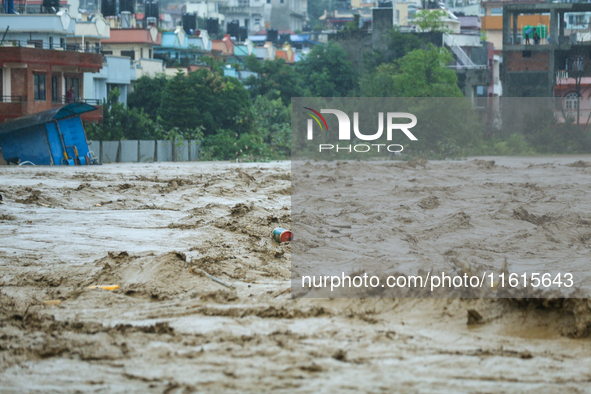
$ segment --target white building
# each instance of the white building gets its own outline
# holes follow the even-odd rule
[[[4,32],[8,29],[5,38],[5,42],[12,42],[12,45],[19,46],[29,46],[42,49],[53,49],[66,48],[67,40],[68,37],[74,37],[76,32],[76,23],[66,10],[62,10],[55,14],[27,14],[23,15],[13,14],[2,14],[0,21],[0,29]]]
[[[268,4],[272,5],[270,19],[270,27],[282,31],[301,31],[307,20],[307,8],[308,0],[263,0]]]
[[[197,16],[205,19],[210,18],[218,18],[221,25],[225,17],[223,13],[220,10],[222,7],[227,5],[230,0],[204,0],[198,1],[192,0],[194,1],[188,1],[185,3],[186,13],[195,13]],[[200,29],[204,27],[199,26]]]
[[[225,28],[227,27],[227,23],[237,20],[241,27],[247,27],[249,33],[255,33],[262,30],[266,30],[267,23],[270,23],[272,4],[264,0],[229,0],[227,6],[222,7],[221,10],[225,15]]]
[[[119,102],[127,105],[127,96],[130,91],[132,83],[136,80],[136,71],[129,57],[112,56],[105,56],[102,68],[99,73],[84,73],[84,79],[85,93],[87,98],[102,101],[107,99],[108,92],[116,88],[120,91]]]

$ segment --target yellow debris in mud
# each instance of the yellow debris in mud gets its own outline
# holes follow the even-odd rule
[[[95,285],[93,286],[89,286],[88,289],[100,289],[112,291],[113,290],[119,289],[119,286],[117,285]]]
[[[61,304],[61,301],[59,300],[47,300],[43,302],[44,305],[49,306],[57,306]]]

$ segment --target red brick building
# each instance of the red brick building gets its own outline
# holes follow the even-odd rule
[[[0,90],[2,94],[0,102],[0,122],[50,109],[57,106],[64,105],[67,91],[71,88],[74,92],[74,100],[79,101],[84,99],[83,72],[99,72],[103,63],[102,55],[98,54],[59,50],[55,50],[20,47],[0,47]],[[97,111],[93,111],[82,116],[83,120],[91,122],[99,122],[102,118],[102,107],[97,105]]]

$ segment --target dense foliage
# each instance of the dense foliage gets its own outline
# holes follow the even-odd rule
[[[588,127],[573,126],[571,113],[564,115],[561,122],[545,106],[539,106],[536,113],[523,113],[524,118],[519,125],[512,119],[505,119],[493,125],[476,112],[469,100],[463,99],[456,72],[449,66],[454,60],[450,52],[429,43],[428,34],[404,34],[393,28],[387,48],[381,52],[370,50],[365,53],[362,66],[358,70],[348,59],[347,52],[336,43],[315,46],[300,62],[290,66],[282,59],[260,61],[254,56],[247,57],[239,67],[258,74],[241,81],[224,75],[221,61],[214,59],[205,59],[209,69],[203,68],[186,75],[143,77],[137,80],[128,98],[128,107],[120,102],[118,90],[111,91],[103,106],[103,124],[87,126],[88,137],[99,140],[134,139],[201,139],[201,158],[207,160],[264,160],[289,158],[291,143],[291,98],[296,97],[358,97],[445,98],[447,100],[407,101],[409,111],[422,120],[415,130],[423,137],[406,151],[411,155],[435,158],[456,157],[478,154],[497,154],[504,155],[588,152],[591,148],[591,134]],[[419,14],[422,30],[440,32],[446,29],[436,14]]]

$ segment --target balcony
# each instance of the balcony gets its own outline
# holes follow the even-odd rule
[[[81,44],[65,44],[62,47],[59,43],[53,44],[46,43],[40,40],[31,40],[27,41],[21,40],[4,40],[4,43],[0,47],[14,47],[27,48],[44,49],[62,51],[68,51],[100,54],[102,50],[101,47],[92,46],[82,49]]]
[[[59,98],[51,100],[54,105],[63,105],[72,103],[76,102],[77,103],[85,103],[90,105],[97,106],[101,105],[101,100],[97,99],[92,99],[76,98],[68,100],[67,96],[62,96]]]
[[[220,9],[220,13],[225,14],[246,14],[250,15],[257,14],[262,15],[264,11],[264,6],[221,6]]]
[[[482,0],[481,3],[482,5],[489,4],[499,3],[504,4],[522,4],[543,3],[547,3],[547,1],[545,0]]]
[[[27,102],[27,97],[25,96],[0,96],[0,103],[20,103]]]

